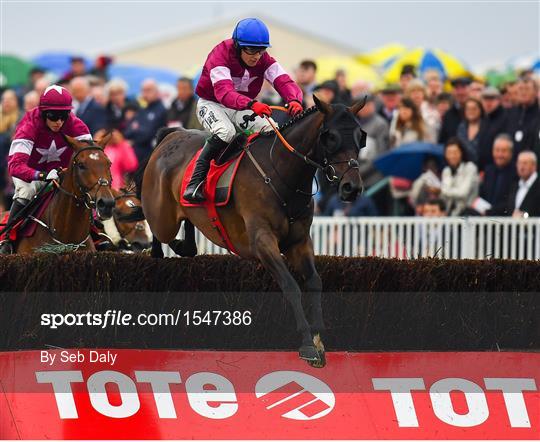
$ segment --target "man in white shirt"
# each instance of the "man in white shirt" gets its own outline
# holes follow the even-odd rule
[[[517,172],[520,179],[518,185],[514,198],[514,209],[512,215],[515,218],[520,218],[532,216],[540,216],[540,183],[538,179],[537,166],[537,158],[535,153],[531,151],[524,151],[519,154],[517,161]]]

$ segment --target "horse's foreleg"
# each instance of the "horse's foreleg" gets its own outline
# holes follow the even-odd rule
[[[294,270],[299,273],[304,280],[304,289],[307,293],[309,298],[311,311],[311,328],[313,335],[313,342],[319,353],[320,359],[311,365],[318,367],[322,367],[326,364],[325,357],[325,349],[320,335],[325,329],[322,311],[321,298],[322,286],[322,282],[315,266],[314,253],[311,238],[308,236],[305,240],[292,246],[286,253],[287,258]]]
[[[185,257],[194,257],[197,253],[197,248],[195,238],[194,225],[187,219],[183,221],[184,227],[184,239],[180,240],[176,239],[172,241],[168,244],[175,253],[180,256]]]
[[[155,235],[152,235],[152,241],[151,256],[154,258],[162,258],[165,256],[164,255],[161,242],[159,241]]]
[[[321,301],[322,281],[316,269],[315,264],[313,247],[311,239],[308,237],[306,240],[291,247],[286,253],[287,258],[291,265],[302,277],[304,281],[304,290],[308,293],[309,297],[311,312],[311,318],[312,322],[311,327],[313,333],[318,333],[325,330],[322,311]]]
[[[290,273],[281,256],[276,236],[271,231],[260,227],[260,225],[248,229],[252,249],[263,265],[268,270],[279,285],[285,297],[291,305],[296,319],[297,329],[302,334],[302,345],[299,352],[301,358],[310,361],[319,361],[319,356],[313,344],[309,325],[306,319],[301,301],[301,292],[297,283]]]

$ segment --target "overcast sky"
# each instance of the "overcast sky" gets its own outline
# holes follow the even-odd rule
[[[397,41],[409,46],[439,47],[452,53],[474,66],[506,61],[511,57],[533,52],[540,53],[540,0],[523,2],[513,1],[498,2],[446,1],[387,2],[380,1],[319,2],[312,0],[305,2],[254,0],[250,2],[110,1],[39,1],[1,0],[1,51],[28,57],[49,50],[67,50],[90,55],[107,51],[111,48],[166,31],[179,31],[220,17],[264,15],[295,27],[319,34],[362,50]]]

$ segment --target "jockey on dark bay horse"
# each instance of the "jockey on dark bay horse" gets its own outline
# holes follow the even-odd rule
[[[302,111],[302,91],[284,70],[277,61],[266,52],[266,48],[270,47],[269,30],[261,20],[254,18],[248,18],[238,22],[231,38],[221,42],[210,52],[203,68],[196,90],[200,98],[197,105],[197,113],[199,121],[212,135],[207,139],[197,162],[191,179],[183,195],[186,200],[193,202],[205,201],[205,197],[202,184],[208,172],[211,160],[217,157],[220,151],[232,141],[241,123],[248,125],[244,129],[249,132],[268,132],[272,130],[271,125],[262,117],[271,115],[272,111],[269,106],[256,100],[265,79],[274,87],[287,104],[289,114],[293,116]],[[254,112],[257,116],[252,122],[244,120],[244,116],[251,116]]]
[[[78,140],[93,140],[88,127],[71,112],[72,106],[72,96],[64,87],[53,85],[48,87],[40,98],[39,106],[27,112],[18,125],[10,149],[8,159],[8,170],[13,179],[15,190],[8,225],[27,204],[33,196],[51,180],[59,180],[58,170],[67,167],[74,151],[63,136],[67,135]],[[0,244],[0,254],[7,254],[12,253],[12,243],[7,239]]]

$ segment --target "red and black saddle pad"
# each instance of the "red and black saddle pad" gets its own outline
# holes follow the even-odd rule
[[[44,212],[48,206],[55,192],[55,188],[49,187],[50,188],[37,194],[27,207],[23,209],[23,212],[21,217],[9,231],[9,240],[14,241],[20,238],[33,236],[38,223],[27,217],[31,216],[38,219]],[[9,212],[6,212],[0,222],[0,241],[6,239],[6,234],[3,230],[9,216]]]
[[[195,155],[188,165],[181,184],[180,193],[180,203],[184,206],[192,207],[197,206],[206,206],[210,201],[218,207],[227,205],[230,199],[233,182],[239,165],[245,153],[243,150],[240,155],[219,165],[212,159],[205,183],[205,189],[206,201],[199,203],[189,202],[182,197],[191,177],[197,160],[202,150],[201,148]]]
[[[240,154],[218,165],[213,159],[210,164],[210,168],[205,181],[205,190],[206,200],[200,203],[194,203],[186,201],[183,197],[183,195],[191,177],[197,160],[202,150],[201,148],[195,155],[188,165],[180,187],[180,202],[182,206],[191,207],[205,207],[211,222],[214,227],[218,232],[228,250],[233,253],[237,253],[221,221],[217,212],[217,207],[225,206],[229,203],[236,174],[239,166],[245,154],[245,150],[242,150]],[[258,136],[258,133],[249,136],[245,144],[248,145]]]

